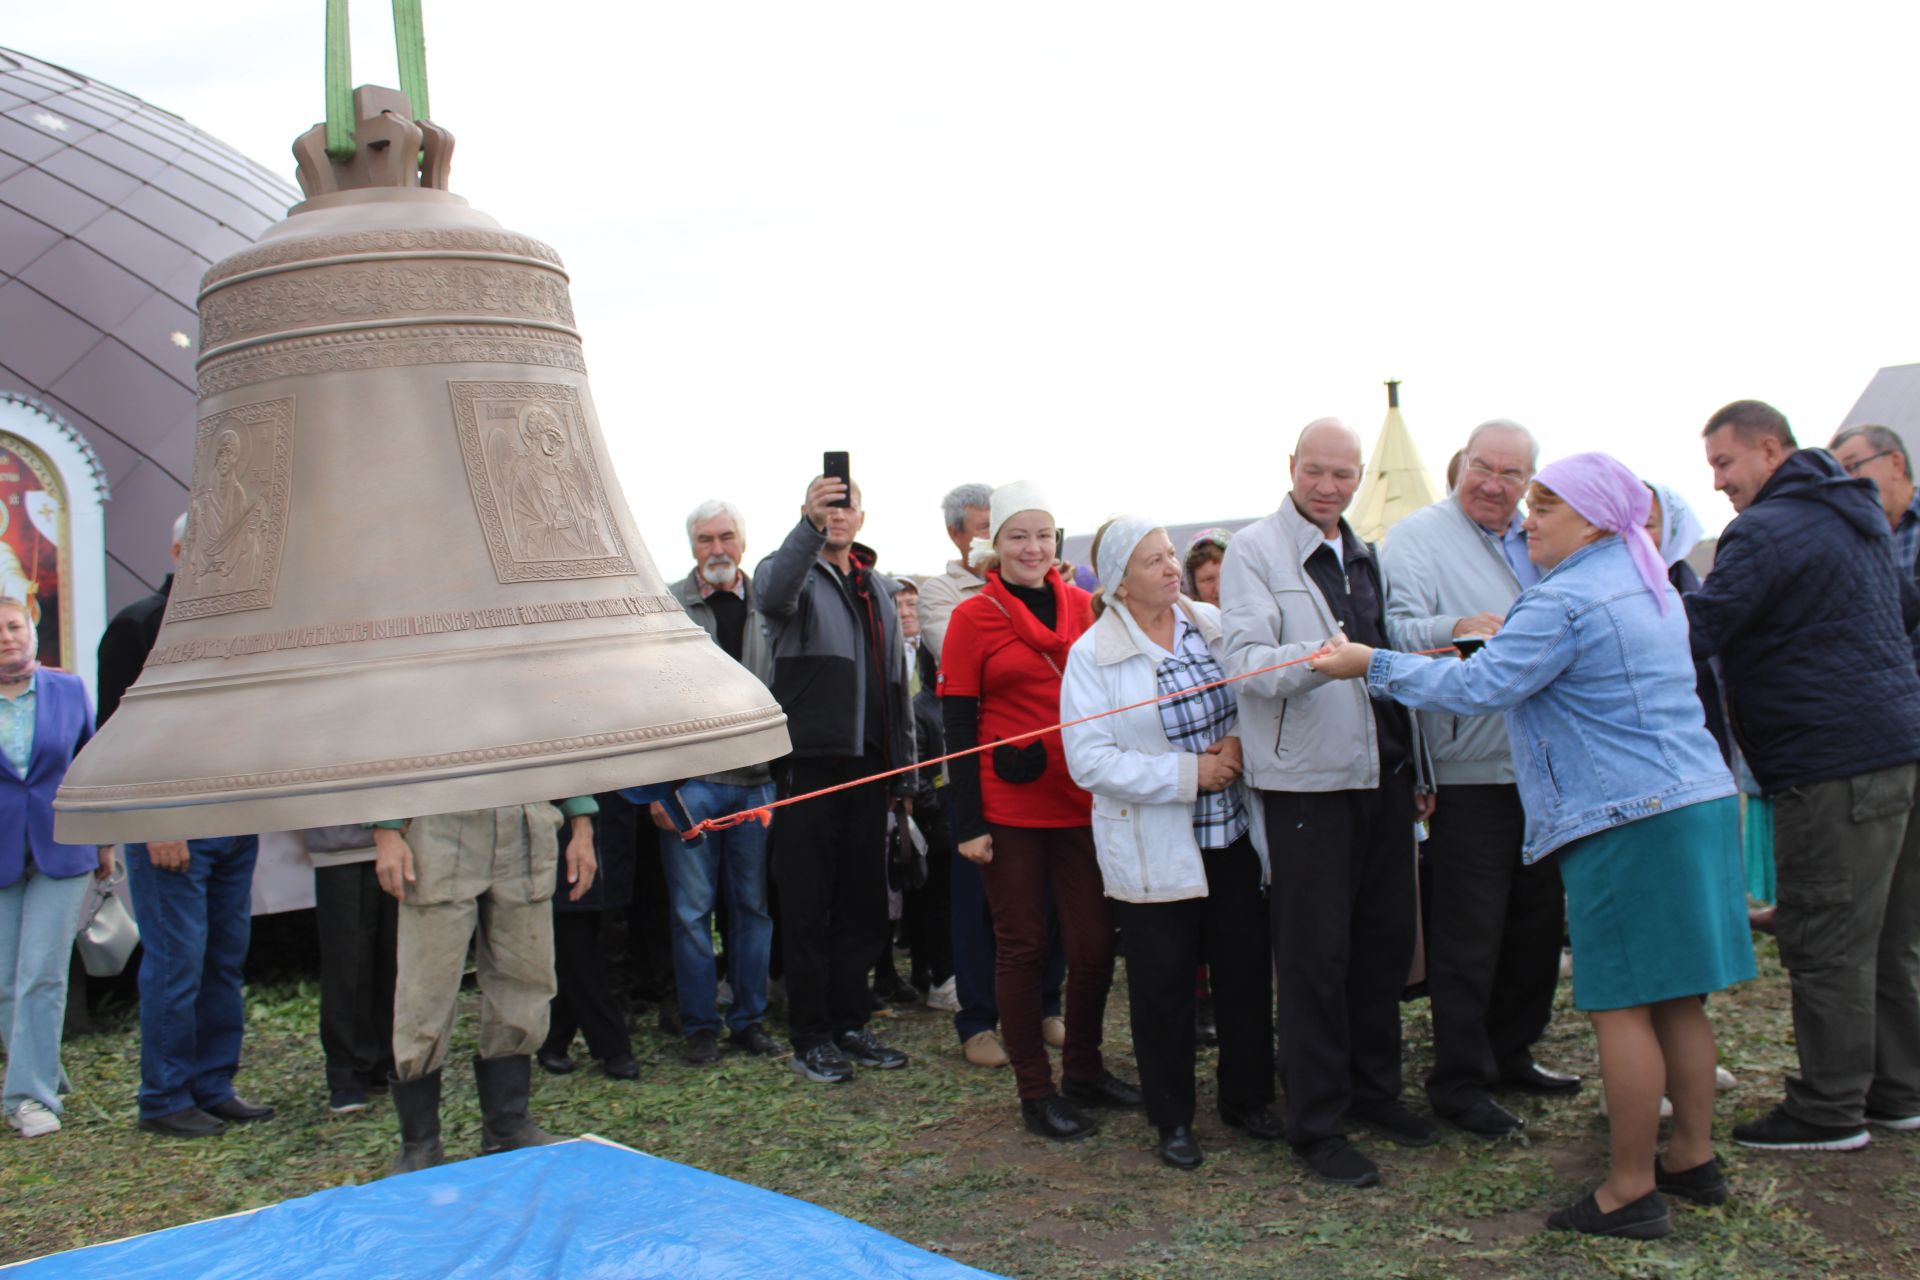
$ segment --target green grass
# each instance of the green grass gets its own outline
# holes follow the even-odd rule
[[[1605,1134],[1591,1088],[1574,1099],[1513,1101],[1530,1122],[1526,1140],[1487,1145],[1455,1135],[1416,1153],[1368,1143],[1388,1173],[1385,1188],[1349,1193],[1313,1184],[1286,1154],[1226,1133],[1210,1113],[1211,1083],[1203,1077],[1200,1129],[1208,1163],[1187,1175],[1155,1164],[1141,1118],[1115,1115],[1092,1139],[1060,1148],[1020,1130],[1009,1074],[965,1067],[945,1017],[917,1011],[881,1020],[880,1032],[915,1056],[907,1071],[862,1074],[851,1086],[810,1086],[780,1064],[727,1055],[718,1068],[694,1069],[680,1061],[678,1040],[646,1026],[634,1035],[643,1078],[622,1084],[585,1070],[561,1079],[537,1075],[535,1112],[555,1132],[600,1134],[652,1153],[803,1198],[987,1270],[1025,1277],[1566,1277],[1915,1276],[1920,1266],[1920,1139],[1881,1133],[1867,1153],[1772,1158],[1723,1145],[1737,1197],[1719,1212],[1677,1208],[1677,1231],[1669,1240],[1641,1245],[1543,1234],[1540,1220],[1602,1176]],[[276,1120],[203,1143],[164,1142],[133,1130],[138,1034],[124,1009],[65,1048],[75,1087],[63,1133],[32,1142],[0,1138],[0,1262],[224,1214],[382,1175],[396,1139],[384,1099],[357,1117],[326,1113],[314,985],[295,981],[252,988],[242,1092],[280,1108]],[[1722,1127],[1771,1106],[1792,1056],[1784,978],[1765,944],[1761,979],[1710,1003],[1725,1060],[1742,1084],[1722,1101]],[[1585,1021],[1564,1006],[1539,1054],[1546,1063],[1592,1074],[1595,1054]],[[478,1119],[466,1073],[450,1070],[446,1122],[448,1151],[461,1158],[477,1150]],[[1429,1032],[1424,1002],[1407,1005],[1408,1080],[1423,1077]],[[1106,1027],[1114,1067],[1131,1072],[1121,982]],[[470,1056],[477,996],[464,995],[454,1062]]]

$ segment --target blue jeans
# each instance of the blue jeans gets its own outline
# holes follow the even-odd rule
[[[63,1109],[59,1094],[66,1090],[66,1077],[59,1061],[68,986],[69,958],[89,878],[87,874],[51,879],[28,863],[22,879],[0,890],[0,1044],[7,1052],[3,1107],[10,1113],[26,1100],[35,1100],[57,1114]]]
[[[127,844],[124,852],[143,949],[139,978],[142,1044],[139,1113],[145,1119],[220,1104],[233,1096],[244,1025],[242,970],[250,938],[251,884],[258,848],[256,835],[191,840],[188,868],[177,872],[154,868],[146,844]]]
[[[772,932],[767,896],[768,830],[755,821],[726,830],[709,832],[694,846],[664,833],[660,845],[672,918],[672,952],[678,1003],[684,1034],[719,1030],[722,1024],[717,1009],[717,975],[712,943],[712,914],[717,894],[725,891],[729,920],[727,956],[732,1002],[725,1024],[735,1033],[760,1022],[765,1017]],[[776,794],[772,783],[743,787],[698,780],[683,785],[679,792],[694,821],[770,804]]]

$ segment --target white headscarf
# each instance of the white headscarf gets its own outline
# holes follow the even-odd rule
[[[1034,510],[1051,513],[1051,504],[1037,486],[1027,481],[1017,481],[994,488],[989,505],[990,516],[989,533],[986,539],[973,538],[968,557],[969,566],[980,568],[995,554],[992,543],[1007,520],[1023,512]]]
[[[1133,514],[1122,514],[1114,517],[1100,537],[1100,546],[1095,569],[1109,600],[1125,575],[1131,556],[1146,536],[1163,527],[1146,517]]]
[[[1688,556],[1704,538],[1704,529],[1685,498],[1670,486],[1648,481],[1648,486],[1657,498],[1661,509],[1661,525],[1656,539],[1663,562],[1669,567]]]

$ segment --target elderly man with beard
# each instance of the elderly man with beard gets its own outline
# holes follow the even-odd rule
[[[675,984],[688,1062],[706,1066],[719,1060],[721,1019],[717,1006],[717,969],[711,940],[715,904],[724,892],[728,919],[726,956],[732,1000],[725,1019],[731,1045],[752,1054],[775,1057],[781,1048],[764,1030],[773,926],[768,905],[768,830],[752,822],[712,833],[690,844],[671,834],[661,840],[672,919]],[[688,577],[670,586],[678,601],[724,650],[764,684],[772,685],[772,652],[749,576],[741,567],[746,545],[744,517],[731,502],[715,499],[696,506],[686,523],[695,565]],[[775,795],[768,766],[761,763],[696,779],[680,788],[681,797],[694,821],[769,805]],[[653,807],[656,823],[671,830],[658,804]]]

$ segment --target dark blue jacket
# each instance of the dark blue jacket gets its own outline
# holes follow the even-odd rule
[[[52,800],[73,759],[94,733],[94,718],[83,681],[71,673],[42,667],[36,672],[34,739],[24,780],[0,755],[0,889],[14,884],[22,878],[26,851],[31,848],[36,869],[52,878],[68,878],[94,870],[98,866],[96,846],[61,844],[54,840]]]
[[[1719,657],[1736,740],[1767,795],[1798,785],[1856,775],[1920,759],[1920,685],[1907,635],[1920,619],[1920,603],[1910,577],[1896,567],[1888,524],[1872,481],[1850,477],[1825,449],[1804,449],[1790,455],[1719,539],[1712,570],[1698,590],[1685,596],[1695,658]]]

